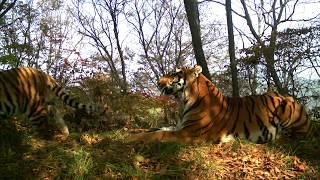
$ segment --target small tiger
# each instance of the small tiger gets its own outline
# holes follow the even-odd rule
[[[203,75],[201,66],[196,66],[192,69],[187,67],[177,68],[176,72],[161,77],[158,83],[159,88],[163,94],[170,95],[174,95],[181,107],[180,120],[175,127],[161,128],[147,132],[134,134],[130,137],[130,141],[150,141],[157,140],[162,142],[171,141],[186,143],[197,143],[204,142],[221,143],[228,142],[237,138],[242,138],[257,143],[266,143],[275,140],[282,130],[291,129],[293,133],[302,137],[308,136],[311,131],[311,123],[303,106],[297,102],[290,96],[283,96],[277,93],[268,93],[261,95],[247,96],[239,98],[233,98],[225,96],[220,92],[212,82]]]
[[[0,72],[0,119],[6,119],[14,116],[21,117],[30,122],[32,126],[40,127],[48,123],[49,119],[53,118],[57,127],[65,136],[69,136],[69,130],[55,105],[54,97],[57,97],[73,108],[85,110],[88,114],[93,111],[93,106],[84,105],[78,102],[67,94],[62,87],[58,84],[56,80],[44,72],[34,68],[28,67],[22,67]]]

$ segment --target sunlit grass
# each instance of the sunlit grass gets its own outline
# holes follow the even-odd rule
[[[185,179],[187,178],[196,179],[250,178],[257,177],[271,178],[274,176],[281,178],[298,178],[307,179],[320,174],[320,170],[319,157],[315,157],[317,145],[319,145],[319,140],[269,144],[263,145],[258,145],[243,141],[237,141],[220,145],[214,144],[187,145],[176,143],[161,143],[157,142],[147,143],[129,143],[125,141],[129,135],[128,131],[121,129],[97,133],[93,131],[78,133],[72,132],[66,141],[45,140],[30,136],[17,136],[17,134],[3,139],[8,144],[1,144],[7,151],[1,150],[0,152],[7,154],[4,168],[0,168],[0,173],[9,172],[10,174],[6,177],[10,179],[32,178],[67,179],[93,179],[97,178],[108,179],[128,179],[132,178],[145,179]],[[22,144],[16,147],[24,148],[18,150],[13,147],[17,142]],[[314,159],[307,159],[312,156]]]
[[[144,177],[147,175],[141,170],[140,170],[129,164],[121,162],[115,163],[106,162],[105,167],[105,172],[110,174],[106,175],[110,177],[116,177],[120,175],[118,174],[122,174],[122,177]]]
[[[68,163],[67,164],[67,175],[68,177],[72,177],[76,179],[86,179],[86,176],[88,176],[93,168],[94,166],[94,164],[89,152],[86,151],[81,148],[79,150],[71,152],[71,156]]]
[[[127,131],[123,129],[115,129],[117,130],[107,131],[101,134],[103,136],[111,139],[117,141],[125,141],[126,139],[129,135],[128,131]]]

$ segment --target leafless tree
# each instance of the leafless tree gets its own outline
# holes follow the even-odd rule
[[[0,19],[3,18],[8,11],[13,8],[17,1],[18,0],[12,0],[14,1],[9,0],[7,3],[7,0],[1,0],[0,5]]]
[[[239,97],[239,91],[237,75],[237,65],[235,61],[235,46],[234,39],[233,26],[232,15],[231,0],[226,0],[226,11],[227,21],[228,31],[229,49],[229,54],[231,71],[232,79],[233,97]]]
[[[276,41],[279,29],[279,26],[287,22],[294,21],[301,21],[305,22],[315,18],[319,15],[308,18],[295,19],[294,15],[298,6],[302,6],[306,3],[311,3],[313,2],[302,0],[278,0],[266,1],[262,0],[258,1],[254,0],[252,1],[240,0],[241,5],[242,7],[243,13],[233,10],[231,11],[239,17],[243,18],[247,24],[251,35],[244,32],[240,32],[252,42],[250,43],[256,44],[256,46],[260,48],[262,56],[265,61],[265,65],[267,69],[267,78],[268,85],[271,89],[271,83],[270,79],[272,79],[278,91],[283,94],[288,94],[288,89],[282,81],[277,72],[277,68],[275,65],[276,60],[275,59]],[[205,2],[208,1],[217,3],[224,6],[227,5],[218,0],[205,0],[201,2]],[[258,24],[257,29],[253,21],[256,17],[258,22],[264,22]]]
[[[190,29],[192,37],[192,41],[194,52],[196,58],[197,64],[199,64],[203,69],[203,73],[206,77],[210,79],[210,74],[208,68],[208,67],[204,54],[202,44],[200,27],[199,12],[198,8],[198,4],[197,0],[184,0],[184,3],[186,12],[188,19]]]
[[[92,45],[96,48],[100,55],[108,65],[114,78],[125,93],[127,89],[126,69],[125,58],[123,53],[123,49],[120,37],[119,23],[119,19],[122,14],[123,16],[123,9],[127,2],[124,0],[91,0],[90,2],[78,0],[74,2],[75,8],[74,6],[75,11],[72,12],[73,15],[78,21],[81,26],[80,33],[94,41],[93,42]],[[88,8],[92,9],[94,13],[85,13]],[[120,61],[120,70],[118,71],[117,61]]]
[[[255,39],[262,50],[262,53],[266,61],[267,72],[269,73],[273,80],[276,86],[278,91],[283,94],[288,94],[288,88],[281,82],[276,70],[275,63],[276,39],[277,41],[278,28],[280,24],[290,21],[294,21],[293,16],[296,11],[296,8],[300,0],[281,0],[279,1],[275,0],[270,2],[265,2],[262,0],[259,5],[259,8],[262,13],[265,26],[263,29],[262,34],[258,34],[257,30],[255,29],[253,25],[251,16],[250,16],[248,8],[250,7],[245,0],[240,0],[244,11],[244,15],[243,17],[246,21],[251,33]],[[263,39],[268,32],[269,31],[268,40]]]
[[[132,26],[135,33],[137,34],[139,43],[143,51],[141,63],[147,65],[153,73],[157,81],[160,76],[167,73],[176,67],[182,65],[190,45],[189,43],[184,43],[183,38],[185,27],[185,21],[183,14],[182,3],[165,0],[158,0],[142,1],[135,0],[128,8],[126,16],[127,20]]]

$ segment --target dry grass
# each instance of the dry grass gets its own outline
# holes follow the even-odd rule
[[[15,123],[13,127],[0,127],[0,179],[111,179],[241,179],[320,179],[320,138],[306,141],[299,141],[285,140],[270,144],[260,145],[239,141],[232,143],[220,145],[215,144],[185,145],[174,143],[151,143],[147,144],[126,142],[129,133],[123,129],[151,127],[151,125],[158,126],[158,120],[163,118],[155,109],[163,107],[159,102],[151,99],[129,96],[131,97],[115,98],[118,102],[111,102],[120,107],[112,107],[113,110],[122,107],[126,109],[124,115],[115,114],[108,117],[107,121],[117,124],[107,129],[102,129],[104,124],[98,126],[91,124],[91,130],[78,133],[75,127],[70,129],[71,135],[66,140],[51,140],[40,138],[32,134],[30,129],[22,127]],[[95,123],[93,118],[90,123]]]
[[[165,179],[217,179],[226,178],[249,179],[253,178],[270,179],[290,179],[294,178],[305,179],[320,178],[320,164],[319,151],[320,139],[306,142],[259,145],[238,141],[233,143],[220,145],[213,144],[191,145],[184,145],[173,143],[154,143],[146,144],[125,142],[128,132],[122,130],[116,130],[103,133],[88,132],[80,134],[74,133],[67,139],[63,141],[51,140],[46,140],[20,132],[1,132],[1,142],[2,146],[0,172],[2,178],[13,179],[31,179],[35,178],[46,179],[90,179],[94,178]]]

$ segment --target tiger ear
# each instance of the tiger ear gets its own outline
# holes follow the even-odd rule
[[[202,67],[198,65],[196,65],[194,69],[196,74],[197,77],[202,71]]]
[[[176,68],[176,71],[177,73],[182,71],[182,69],[180,68]]]

